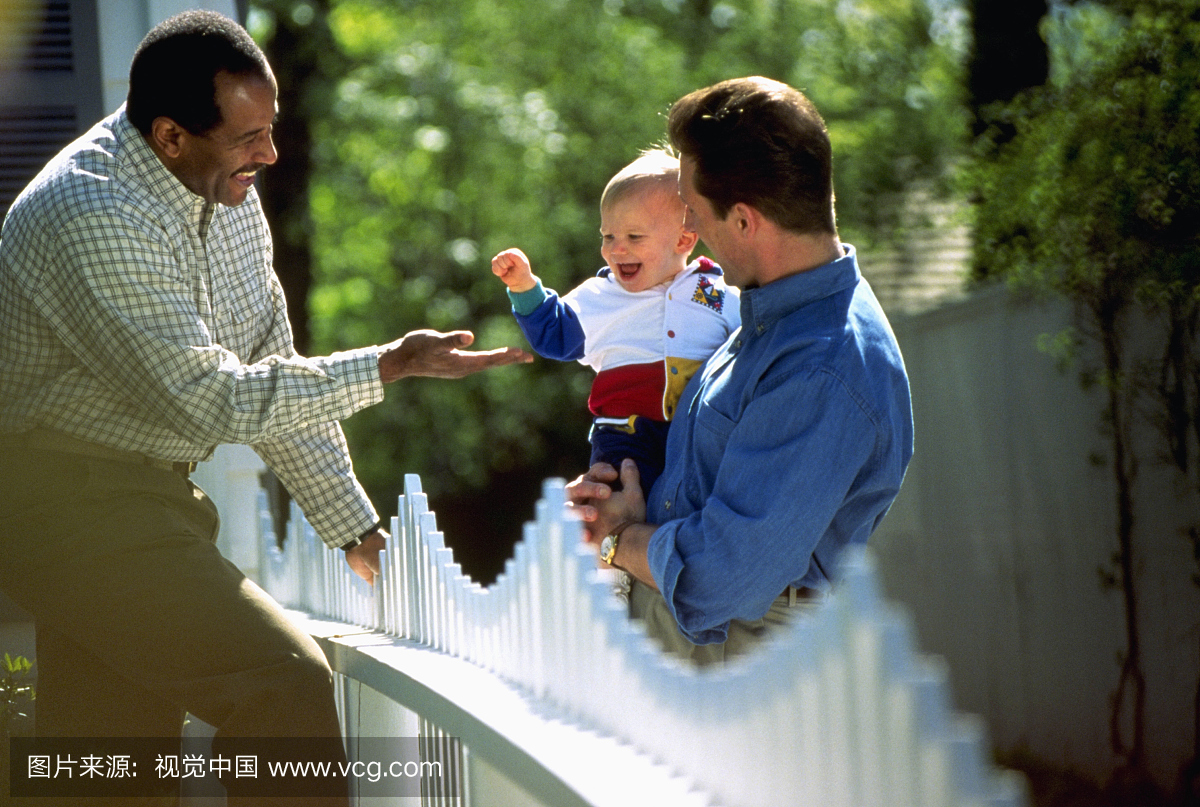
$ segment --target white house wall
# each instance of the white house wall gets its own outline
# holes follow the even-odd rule
[[[190,2],[186,0],[96,0],[101,47],[100,68],[102,75],[105,114],[114,110],[124,102],[128,88],[128,73],[131,60],[139,42],[153,26],[175,14],[193,8],[207,8],[237,19],[236,4],[231,0],[209,0],[205,2]]]
[[[1106,443],[1099,431],[1100,391],[1083,392],[1076,367],[1064,372],[1035,345],[1039,335],[1059,332],[1073,322],[1065,305],[1018,303],[1002,289],[920,316],[893,322],[912,380],[917,450],[898,500],[872,540],[887,595],[911,607],[925,648],[948,658],[957,706],[985,716],[997,749],[1030,752],[1105,780],[1114,764],[1109,741],[1109,702],[1118,680],[1118,654],[1125,644],[1120,593],[1101,590],[1099,571],[1116,550],[1115,505],[1110,467],[1091,458],[1105,455]],[[1170,473],[1155,461],[1151,435],[1138,436],[1142,460],[1137,490],[1136,546],[1147,701],[1146,754],[1159,782],[1171,787],[1193,744],[1191,716],[1196,688],[1200,593],[1188,578],[1197,571],[1177,526],[1195,515],[1195,500],[1179,500]]]

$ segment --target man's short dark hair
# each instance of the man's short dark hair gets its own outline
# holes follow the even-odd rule
[[[254,74],[274,83],[274,79],[264,54],[242,26],[225,16],[212,11],[192,10],[169,18],[152,29],[141,42],[131,64],[126,110],[129,120],[142,134],[149,134],[154,119],[161,116],[169,118],[193,135],[204,135],[221,123],[221,113],[215,98],[215,77],[221,70],[236,75]]]
[[[728,80],[686,95],[673,105],[668,116],[668,140],[684,156],[694,161],[694,189],[712,203],[715,213],[723,219],[736,203],[747,203],[783,228],[800,234],[837,233],[833,209],[832,154],[826,125],[817,110],[804,94],[785,84],[758,76]]]

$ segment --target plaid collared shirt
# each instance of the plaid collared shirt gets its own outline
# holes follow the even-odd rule
[[[338,546],[368,530],[379,518],[353,473],[339,420],[382,399],[377,347],[314,358],[300,357],[294,351],[282,290],[273,268],[270,235],[255,191],[237,208],[204,202],[168,171],[120,109],[66,149],[47,165],[11,207],[0,234],[0,434],[40,427],[57,430],[85,440],[173,461],[203,461],[220,443],[249,443],[278,475],[327,545]]]

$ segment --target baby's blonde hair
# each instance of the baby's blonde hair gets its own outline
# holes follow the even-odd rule
[[[650,148],[642,151],[638,158],[623,168],[610,179],[602,194],[600,204],[601,210],[607,210],[613,205],[636,194],[653,190],[667,192],[677,197],[677,188],[679,172],[679,159],[673,152],[663,148]]]

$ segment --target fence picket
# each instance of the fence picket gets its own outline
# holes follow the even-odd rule
[[[881,595],[870,551],[858,548],[844,552],[839,583],[828,597],[798,616],[755,655],[718,672],[698,672],[664,656],[627,617],[626,606],[615,597],[613,573],[598,569],[593,549],[582,545],[580,524],[565,510],[563,482],[548,479],[536,516],[494,584],[486,589],[463,574],[437,525],[417,476],[407,475],[373,593],[334,554],[327,551],[295,508],[285,549],[277,550],[265,497],[259,498],[264,587],[285,605],[414,642],[490,672],[569,721],[628,742],[668,770],[683,775],[716,802],[731,807],[787,803],[841,807],[1021,807],[1028,801],[1021,778],[991,768],[983,723],[951,712],[945,665],[917,652],[910,619]]]

